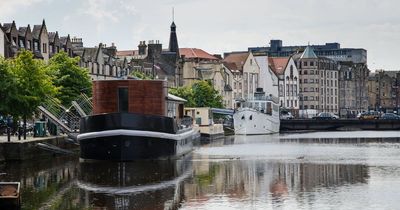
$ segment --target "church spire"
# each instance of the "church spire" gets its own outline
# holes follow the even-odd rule
[[[171,29],[170,34],[169,47],[169,51],[172,52],[176,52],[178,57],[179,57],[179,49],[177,37],[176,32],[176,26],[174,22],[174,9],[173,11],[173,15],[172,13],[173,19],[172,23],[170,27]]]

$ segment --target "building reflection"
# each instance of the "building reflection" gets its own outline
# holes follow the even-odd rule
[[[291,143],[296,143],[311,144],[309,143],[318,144],[355,144],[376,143],[398,143],[400,142],[400,138],[286,138],[288,139],[283,138],[278,141],[282,142]]]
[[[184,196],[183,191],[183,181],[192,175],[193,170],[191,156],[184,159],[176,160],[152,161],[120,162],[98,162],[92,163],[84,162],[80,163],[79,170],[79,176],[77,185],[80,190],[79,201],[82,206],[86,208],[101,209],[118,209],[122,210],[127,209],[177,209]]]
[[[302,194],[302,192],[311,192],[322,188],[337,187],[352,184],[366,183],[369,177],[367,166],[363,165],[318,164],[308,163],[290,163],[268,162],[260,160],[251,160],[247,161],[237,160],[232,161],[214,161],[216,162],[202,161],[194,162],[194,180],[185,184],[185,195],[188,202],[205,202],[217,195],[223,195],[232,199],[247,199],[256,200],[262,198],[270,199],[273,201],[277,201],[290,195],[295,196]]]
[[[58,157],[50,159],[40,159],[32,161],[28,160],[20,162],[7,162],[3,165],[1,165],[0,170],[5,173],[0,176],[0,181],[19,181],[21,184],[21,189],[22,209],[37,209],[42,206],[46,202],[52,203],[52,198],[58,195],[62,189],[70,187],[76,178],[77,172],[77,158],[63,157]]]

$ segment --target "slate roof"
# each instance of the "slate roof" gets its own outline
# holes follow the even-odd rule
[[[287,65],[290,59],[290,57],[268,57],[268,62],[271,69],[277,75],[283,75]]]
[[[243,67],[247,59],[250,54],[249,52],[244,52],[242,53],[232,53],[225,57],[223,61],[229,63],[235,63],[236,67],[237,65],[237,70],[242,71],[243,71]]]
[[[12,27],[12,23],[4,23],[3,26],[3,28],[6,33],[10,33]]]
[[[40,34],[42,26],[43,25],[34,25],[32,32],[32,35],[34,39],[39,39]]]
[[[24,37],[26,34],[27,28],[29,27],[19,27],[18,33],[19,31],[19,36],[20,36]]]
[[[52,43],[55,41],[55,38],[57,34],[57,32],[48,32],[49,42]]]
[[[68,36],[63,36],[65,37],[59,37],[60,43],[63,43],[61,44],[66,45],[67,44]]]
[[[229,70],[234,71],[238,70],[238,68],[235,63],[231,62],[223,62],[224,66],[229,69]]]
[[[208,53],[201,49],[193,48],[179,48],[179,54],[185,56],[185,58],[194,58],[210,60],[218,60],[218,58]]]

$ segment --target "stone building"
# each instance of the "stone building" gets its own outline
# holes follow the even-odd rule
[[[27,27],[19,27],[18,47],[19,49],[23,49],[27,50],[32,51],[33,45],[33,38],[31,29],[29,23]]]
[[[323,112],[330,112],[338,115],[339,110],[338,103],[339,105],[338,78],[338,71],[336,62],[330,59],[323,57],[318,57],[310,46],[308,46],[303,53],[294,55],[293,57],[299,72],[299,103],[300,115],[312,113],[314,109],[316,113]]]
[[[179,62],[180,58],[177,35],[176,34],[176,26],[173,21],[170,27],[170,41],[168,49],[162,49],[162,44],[158,40],[154,41],[154,40],[148,42],[147,46],[145,41],[141,41],[138,46],[138,50],[132,50],[116,51],[116,57],[120,59],[127,59],[132,70],[133,71],[140,71],[154,77],[154,78],[163,79],[168,81],[168,86],[173,87],[177,86],[182,83],[182,71],[181,66]]]
[[[241,70],[236,65],[236,63],[232,62],[225,62],[224,60],[223,64],[223,68],[230,72],[231,78],[230,76],[231,79],[229,83],[231,86],[232,91],[230,96],[232,101],[231,107],[232,109],[237,108],[235,101],[243,99],[242,98],[242,89],[243,75]]]
[[[33,30],[32,28],[33,46],[33,52],[36,58],[40,58],[46,61],[48,61],[50,56],[49,49],[49,40],[47,28],[44,19],[41,25],[34,25]]]
[[[400,92],[399,88],[400,84],[400,71],[389,71],[379,70],[369,76],[368,81],[368,87],[369,101],[368,106],[369,110],[373,110],[385,112],[394,112],[399,113],[400,109]]]
[[[8,40],[7,45],[5,48],[5,55],[8,59],[8,57],[12,57],[16,55],[18,51],[18,44],[17,46],[18,40],[18,32],[16,25],[14,20],[12,23],[4,23],[3,26],[4,31]]]
[[[289,110],[293,115],[298,116],[299,106],[299,73],[297,68],[292,57],[268,57],[270,69],[271,68],[279,78],[278,92],[279,90],[279,100],[281,109]]]
[[[79,52],[81,59],[79,65],[82,67],[87,68],[92,79],[93,80],[98,80],[115,79],[113,78],[129,75],[130,71],[127,59],[118,59],[116,56],[116,48],[113,44],[110,48],[100,42],[99,47],[89,48],[84,48],[82,52]]]
[[[339,109],[340,107],[339,113],[341,117],[351,118],[356,116],[359,113],[368,110],[368,91],[367,86],[368,80],[369,70],[366,64],[362,63],[344,62],[339,62],[338,66],[339,70]]]

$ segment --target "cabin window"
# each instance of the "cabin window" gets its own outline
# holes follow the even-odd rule
[[[121,112],[128,112],[129,103],[128,96],[128,88],[126,87],[121,87],[119,88],[118,89],[118,111]]]

